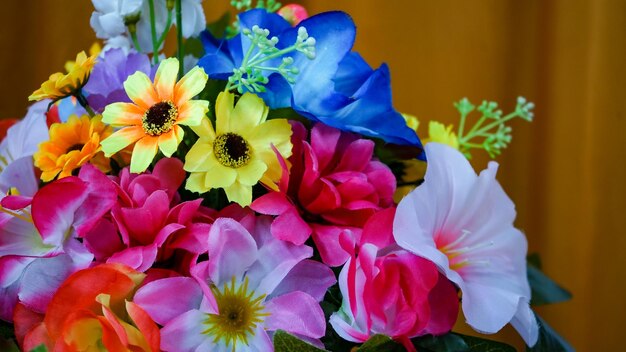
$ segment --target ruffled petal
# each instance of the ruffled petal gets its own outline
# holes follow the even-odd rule
[[[199,308],[203,297],[202,291],[194,279],[186,277],[174,277],[153,281],[140,288],[135,295],[133,301],[143,308],[152,318],[157,323],[164,326],[168,324],[171,320],[188,311]]]
[[[227,218],[218,218],[212,226],[209,235],[208,253],[210,258],[209,265],[209,275],[211,280],[219,287],[226,282],[230,281],[234,277],[241,278],[246,270],[257,260],[258,252],[256,243],[248,231],[237,221]]]

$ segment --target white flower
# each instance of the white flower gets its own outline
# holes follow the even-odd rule
[[[202,0],[182,0],[181,7],[183,23],[182,30],[183,37],[188,38],[192,36],[196,36],[206,28],[206,21],[205,16],[202,5]],[[175,17],[174,19],[173,23],[176,23]]]
[[[430,143],[425,146],[428,164],[424,183],[404,198],[398,206],[394,222],[394,237],[401,247],[436,264],[441,272],[459,287],[462,293],[462,309],[469,325],[481,333],[494,333],[510,322],[517,330],[529,346],[535,345],[538,337],[538,325],[529,305],[531,292],[526,274],[526,259],[527,243],[523,234],[512,225],[516,215],[513,203],[495,179],[498,163],[492,162],[478,177],[466,158],[458,151],[444,144]]]
[[[97,38],[107,39],[121,35],[126,33],[125,17],[137,14],[142,4],[143,0],[92,0],[95,9],[90,19],[90,24],[96,33]]]

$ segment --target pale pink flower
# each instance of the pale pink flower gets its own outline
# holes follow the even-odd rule
[[[328,287],[335,283],[334,276],[329,268],[320,263],[305,259],[312,255],[312,248],[302,245],[297,245],[276,239],[270,232],[271,217],[261,217],[250,227],[254,227],[252,234],[238,222],[228,218],[217,219],[211,228],[208,239],[208,261],[198,263],[192,270],[193,278],[184,277],[168,278],[154,281],[139,289],[134,299],[157,323],[164,326],[161,332],[161,349],[167,351],[273,351],[271,336],[274,330],[282,329],[313,342],[325,334],[324,315],[319,303]]]
[[[529,346],[535,345],[538,337],[538,325],[529,305],[531,293],[526,274],[526,261],[527,243],[523,234],[512,225],[516,215],[513,203],[495,179],[498,163],[492,162],[478,177],[466,158],[457,150],[442,144],[430,143],[426,145],[428,165],[424,183],[404,198],[398,206],[393,229],[395,239],[401,247],[436,264],[441,272],[459,287],[462,292],[462,309],[469,325],[481,333],[494,333],[510,322],[517,330]]]

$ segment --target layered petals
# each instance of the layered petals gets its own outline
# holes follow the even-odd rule
[[[399,245],[409,251],[434,262],[444,274],[460,288],[463,296],[462,308],[469,325],[482,333],[495,333],[509,322],[515,321],[515,326],[530,347],[535,344],[538,334],[538,327],[529,306],[530,290],[526,275],[526,239],[520,231],[513,227],[515,212],[514,206],[495,179],[497,164],[492,162],[487,169],[477,176],[464,156],[453,148],[438,143],[428,143],[426,151],[430,161],[426,173],[425,182],[403,199],[399,205],[394,222],[394,237]]]

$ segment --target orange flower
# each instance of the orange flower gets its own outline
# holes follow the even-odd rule
[[[177,149],[183,138],[184,131],[180,125],[198,126],[207,113],[209,102],[204,100],[190,100],[203,90],[208,79],[207,75],[201,67],[195,67],[176,83],[176,78],[180,62],[175,58],[168,58],[161,63],[156,73],[153,85],[147,75],[139,71],[130,76],[123,84],[126,92],[133,103],[114,103],[107,106],[103,113],[103,122],[108,123],[115,127],[123,127],[101,142],[105,155],[109,156],[130,145],[135,143],[131,158],[130,169],[131,173],[140,173],[147,169],[159,150],[167,157],[171,156]]]
[[[29,100],[34,100],[38,101],[48,98],[55,100],[68,96],[73,95],[85,85],[88,79],[92,69],[96,62],[96,55],[88,57],[83,50],[77,55],[75,64],[67,67],[69,69],[67,75],[60,72],[52,74],[47,81],[43,82],[39,90],[34,91],[29,97]]]
[[[146,275],[119,264],[105,264],[79,271],[70,276],[61,286],[52,298],[42,323],[32,325],[32,314],[20,307],[16,314],[16,331],[20,331],[18,339],[22,340],[23,333],[23,350],[29,350],[41,344],[45,344],[49,351],[159,351],[160,335],[158,327],[144,310],[131,301],[132,296]]]
[[[41,179],[46,182],[53,180],[57,175],[61,178],[71,176],[72,172],[89,161],[104,172],[110,171],[109,159],[105,157],[100,148],[100,141],[113,133],[112,127],[104,125],[98,115],[90,119],[86,114],[81,117],[71,116],[66,123],[53,123],[50,128],[50,140],[39,145],[39,150],[33,155],[35,165],[42,170]]]

